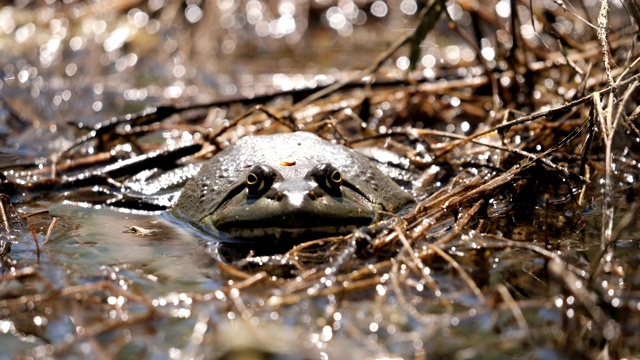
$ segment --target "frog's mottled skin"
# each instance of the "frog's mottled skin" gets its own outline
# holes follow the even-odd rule
[[[359,226],[367,225],[375,221],[377,209],[395,211],[415,200],[375,166],[368,158],[345,146],[334,144],[308,132],[298,132],[281,134],[244,137],[206,162],[199,171],[198,175],[187,183],[172,213],[176,217],[187,221],[201,230],[215,233],[222,232],[234,239],[262,238],[274,235],[291,238],[303,234],[330,234],[347,233]],[[268,165],[274,174],[272,184],[267,183],[257,194],[251,192],[247,184],[247,176],[258,165]],[[342,183],[332,190],[324,179],[314,175],[318,173],[317,167],[326,168],[327,162],[340,172]]]

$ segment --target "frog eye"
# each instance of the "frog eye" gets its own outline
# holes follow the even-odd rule
[[[331,188],[339,188],[341,185],[342,181],[342,177],[340,171],[332,167],[330,175],[325,179],[326,185]]]
[[[275,176],[275,172],[271,167],[264,165],[256,165],[251,169],[247,175],[245,182],[249,195],[256,195],[261,193],[269,189],[273,183]]]
[[[335,194],[340,192],[340,188],[342,183],[342,176],[339,170],[332,165],[328,163],[324,163],[317,166],[311,171],[311,175],[321,187],[323,187],[327,192]]]

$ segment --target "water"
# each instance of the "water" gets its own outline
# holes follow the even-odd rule
[[[195,172],[198,163],[239,136],[261,130],[289,131],[259,111],[212,143],[205,138],[228,125],[251,106],[235,104],[188,112],[142,127],[126,122],[109,134],[67,151],[77,138],[98,122],[161,104],[187,105],[235,97],[251,97],[329,83],[370,65],[371,60],[414,25],[418,3],[403,0],[397,8],[379,0],[358,8],[354,2],[254,1],[203,2],[160,1],[112,3],[57,2],[39,6],[23,1],[0,8],[0,45],[4,57],[0,69],[0,167],[8,178],[41,183],[39,191],[1,187],[10,196],[18,215],[3,196],[9,231],[1,224],[5,253],[0,272],[0,357],[111,358],[240,358],[248,355],[279,358],[359,358],[483,357],[594,358],[606,344],[612,358],[637,356],[639,320],[638,227],[631,222],[613,248],[601,251],[602,173],[598,139],[586,162],[591,181],[584,188],[542,164],[517,172],[525,158],[495,146],[518,147],[539,155],[590,118],[588,105],[554,119],[542,119],[480,138],[492,148],[469,143],[441,156],[457,139],[432,130],[441,130],[457,136],[487,129],[492,124],[572,101],[582,83],[597,84],[605,78],[596,65],[580,76],[570,71],[599,63],[599,46],[584,23],[554,2],[537,3],[564,41],[565,48],[539,24],[521,26],[524,44],[512,49],[512,36],[503,26],[512,12],[507,2],[481,4],[477,10],[448,5],[452,18],[472,35],[479,30],[477,42],[465,43],[443,20],[425,40],[416,78],[430,80],[413,87],[405,84],[371,89],[362,86],[323,100],[298,112],[298,125],[310,126],[339,141],[342,135],[378,138],[357,145],[383,147],[403,157],[398,177],[415,188],[422,212],[403,214],[406,223],[394,230],[386,222],[347,237],[308,244],[274,255],[235,253],[171,222],[158,211],[171,205],[181,181]],[[109,183],[52,191],[51,175],[75,176],[147,154],[196,143],[204,147],[173,165],[186,171],[142,169],[135,179],[122,175],[124,187],[135,192],[135,200],[152,198],[146,191],[161,184],[153,212],[125,211],[103,205],[122,195],[121,184]],[[637,167],[635,135],[621,131],[614,147],[613,228],[635,215]],[[584,132],[549,154],[548,159],[577,173]],[[393,80],[403,76],[409,59],[402,51],[392,57],[375,78]],[[625,30],[611,32],[616,65],[622,67],[635,49],[626,46]],[[270,111],[282,115],[300,93],[269,100]],[[499,69],[500,99],[493,98],[486,73]],[[634,27],[626,12],[619,12],[611,29]],[[578,38],[595,56],[569,44]],[[481,197],[460,201],[483,185]],[[572,66],[548,65],[549,58],[560,65],[567,55]],[[483,66],[478,65],[474,47],[479,45]],[[516,63],[524,48],[528,64]],[[514,177],[498,182],[510,170]],[[529,23],[525,8],[518,12]]]

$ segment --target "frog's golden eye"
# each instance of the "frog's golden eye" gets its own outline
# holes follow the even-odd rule
[[[270,188],[273,183],[276,174],[274,170],[270,167],[265,165],[255,165],[249,172],[246,177],[245,183],[247,187],[248,193],[251,195],[258,195],[264,192]]]
[[[332,167],[334,169],[330,169],[331,173],[326,179],[326,185],[331,188],[338,188],[341,186],[342,182],[342,177],[340,172],[336,169]]]
[[[332,165],[328,163],[324,163],[317,166],[313,169],[310,172],[311,177],[323,188],[329,193],[333,195],[339,195],[341,191],[340,190],[342,183],[342,176],[339,170]]]

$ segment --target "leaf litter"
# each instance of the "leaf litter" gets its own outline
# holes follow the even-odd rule
[[[638,87],[637,8],[621,9],[604,0],[598,6],[560,2],[547,6],[524,2],[433,2],[417,15],[415,25],[364,70],[348,74],[331,84],[280,91],[271,95],[149,107],[88,125],[72,123],[84,135],[3,166],[1,220],[0,335],[9,342],[14,356],[23,358],[86,355],[97,357],[191,357],[240,358],[248,354],[305,358],[340,357],[347,353],[360,358],[480,357],[484,356],[614,358],[637,357],[640,322],[638,235]],[[393,214],[349,235],[309,241],[289,248],[266,251],[204,242],[192,247],[181,243],[167,225],[147,218],[171,206],[182,183],[197,171],[195,166],[243,135],[308,130],[325,138],[357,148],[382,148],[394,153],[397,159],[383,164],[419,201],[405,213]],[[98,264],[94,271],[79,271],[72,254],[57,251],[62,245],[89,263],[101,253],[99,238],[93,240],[87,224],[99,220],[108,209],[118,209],[127,219],[144,219],[117,229],[121,232],[150,231],[145,241],[131,246],[164,251],[157,262],[118,261]],[[446,29],[476,55],[461,62],[440,61],[428,67],[429,53],[420,48]],[[38,121],[23,112],[19,97],[3,97],[3,117],[13,132],[27,132],[22,124]],[[172,266],[184,260],[171,252],[171,248],[201,253],[194,267],[184,267],[186,274],[154,272],[155,267]],[[394,71],[392,60],[408,59],[410,71]],[[94,209],[79,215],[69,208]]]

